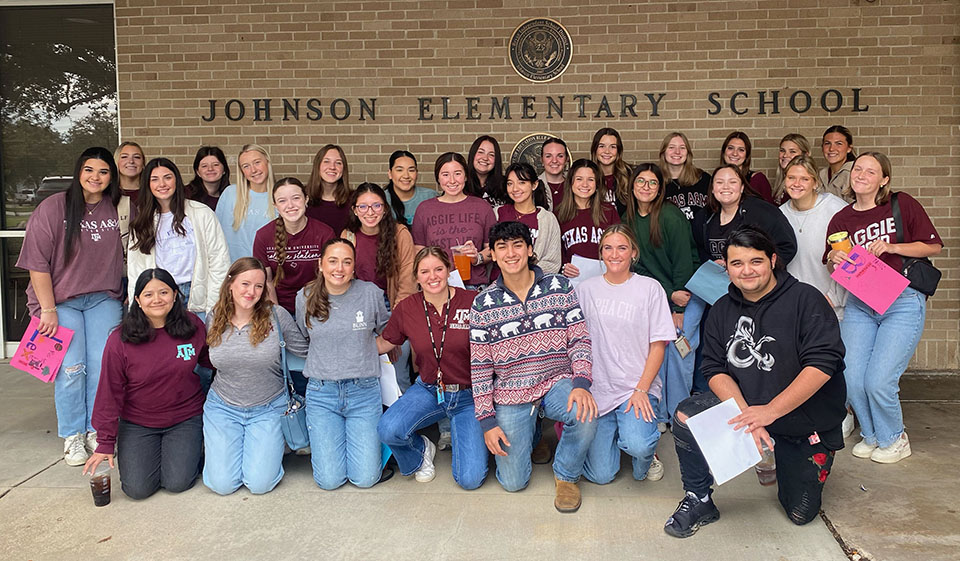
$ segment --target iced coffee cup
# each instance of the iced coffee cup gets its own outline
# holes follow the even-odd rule
[[[111,499],[111,479],[109,462],[105,460],[98,465],[91,477],[90,484],[95,506],[100,507],[108,505]]]

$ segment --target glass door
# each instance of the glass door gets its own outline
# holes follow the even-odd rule
[[[0,151],[0,185],[3,195],[0,199],[0,275],[3,285],[0,295],[0,320],[7,356],[12,354],[28,323],[25,290],[29,279],[28,272],[15,267],[27,222],[34,208],[45,198],[66,188],[70,183],[76,157],[88,146],[103,146],[112,151],[118,143],[116,58],[113,4],[57,5],[0,6]]]

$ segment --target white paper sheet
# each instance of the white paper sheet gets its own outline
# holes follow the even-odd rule
[[[464,283],[460,275],[458,270],[454,268],[450,273],[448,277],[448,285],[454,287],[458,288],[465,289]]]
[[[379,355],[381,368],[379,381],[380,381],[381,396],[383,405],[390,407],[401,395],[401,391],[397,382],[395,371],[394,367],[386,354]]]
[[[579,269],[579,276],[571,279],[572,286],[576,287],[582,282],[590,278],[601,275],[606,272],[606,267],[602,261],[583,257],[578,255],[573,255],[571,259],[571,264]]]
[[[745,432],[745,428],[735,431],[728,421],[742,412],[734,399],[731,398],[688,419],[687,423],[703,454],[718,485],[725,483],[758,463],[762,459],[752,436]]]

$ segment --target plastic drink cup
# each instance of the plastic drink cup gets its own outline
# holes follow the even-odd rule
[[[828,243],[830,243],[832,249],[836,251],[841,251],[848,254],[852,249],[852,244],[850,240],[848,232],[844,231],[840,231],[830,235],[828,238]]]
[[[90,484],[95,506],[100,507],[110,504],[111,496],[111,479],[109,463],[103,460],[98,466],[92,475],[90,480]]]
[[[763,452],[761,461],[755,467],[756,472],[761,485],[766,486],[774,485],[777,481],[775,456],[773,451],[767,445],[765,441],[761,443]]]
[[[455,246],[451,248],[453,254],[455,266],[461,278],[465,282],[471,279],[471,273],[472,261],[471,257],[462,252],[462,246]]]

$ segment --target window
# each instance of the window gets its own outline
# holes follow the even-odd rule
[[[6,341],[19,340],[29,320],[26,316],[25,291],[29,278],[27,271],[15,268],[27,220],[35,207],[44,198],[69,186],[76,157],[87,147],[100,145],[112,150],[118,142],[116,60],[113,7],[110,3],[93,5],[22,6],[0,8],[0,112],[2,116],[0,123],[0,182],[3,192],[0,213],[3,291],[3,330]]]

